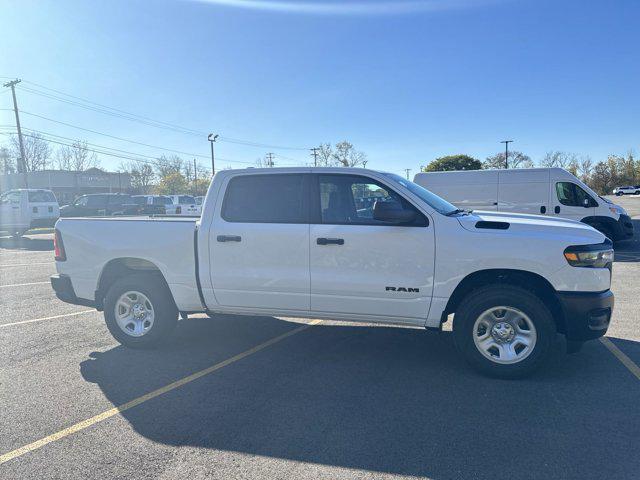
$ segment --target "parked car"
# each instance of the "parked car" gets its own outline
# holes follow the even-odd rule
[[[166,195],[172,200],[175,205],[181,205],[181,214],[187,216],[199,216],[201,213],[201,207],[197,205],[195,197],[191,195],[186,195]]]
[[[60,207],[60,217],[88,217],[101,216],[124,215],[135,215],[139,213],[138,205],[133,201],[130,195],[117,193],[105,193],[101,194],[89,194],[81,196],[72,204]]]
[[[56,225],[55,248],[57,274],[50,279],[57,296],[63,301],[103,309],[107,326],[118,342],[131,347],[151,347],[170,335],[180,313],[197,312],[284,316],[391,323],[439,330],[453,313],[453,339],[467,362],[484,373],[511,378],[531,373],[550,355],[558,332],[566,337],[570,352],[578,349],[582,342],[602,336],[608,328],[614,303],[610,289],[613,255],[612,242],[589,225],[565,219],[500,212],[471,213],[458,208],[429,191],[397,175],[357,168],[271,168],[218,171],[206,197],[202,218],[88,219],[60,219]],[[372,218],[359,216],[354,201],[354,191],[379,191]]]
[[[182,205],[175,205],[170,197],[162,195],[137,195],[132,196],[132,200],[140,207],[139,214],[151,215],[156,214],[163,215],[167,214],[172,215],[181,214],[182,209]]]
[[[202,206],[205,197],[203,196],[195,196],[195,201],[198,206]]]
[[[627,212],[621,207],[598,195],[572,174],[561,168],[535,168],[533,169],[482,170],[419,173],[413,178],[416,183],[451,202],[460,208],[487,211],[534,214],[572,219],[588,224],[600,231],[613,241],[633,238],[633,224]]]
[[[613,193],[613,194],[617,196],[628,195],[639,195],[640,193],[640,185],[635,185],[637,186],[623,186],[614,188]]]
[[[59,216],[59,206],[55,196],[50,190],[40,189],[17,189],[10,190],[0,195],[0,230],[10,232],[13,236],[20,237],[30,229],[42,227],[53,227]]]

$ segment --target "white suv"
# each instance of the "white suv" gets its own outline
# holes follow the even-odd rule
[[[640,185],[635,185],[637,186],[623,186],[614,188],[613,192],[616,196],[629,195],[636,195],[640,194]]]

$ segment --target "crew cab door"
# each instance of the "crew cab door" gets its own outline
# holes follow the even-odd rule
[[[434,271],[434,230],[427,217],[406,199],[385,183],[367,176],[334,173],[314,175],[314,195],[312,205],[312,223],[310,229],[311,312],[375,316],[382,321],[393,319],[400,321],[418,321],[427,317],[431,299]],[[417,214],[416,220],[408,225],[394,225],[373,219],[374,204],[378,201],[398,201],[404,209],[413,209]]]
[[[223,306],[309,312],[309,176],[303,173],[262,173],[258,174],[242,174],[231,176],[222,186],[210,234],[210,269],[214,295],[217,303]]]
[[[569,181],[551,181],[551,192],[550,194],[552,206],[551,215],[580,221],[584,218],[595,214],[595,209],[598,205],[597,201],[588,193],[577,184]]]

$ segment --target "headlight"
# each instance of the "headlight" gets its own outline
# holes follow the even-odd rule
[[[564,256],[570,265],[576,267],[599,268],[611,268],[614,258],[614,250],[611,242],[607,240],[601,244],[571,246],[565,249]]]

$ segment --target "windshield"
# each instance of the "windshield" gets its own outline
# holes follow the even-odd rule
[[[396,183],[400,184],[425,202],[438,212],[444,215],[458,210],[457,207],[426,189],[398,175],[389,173],[383,173],[384,176]]]

